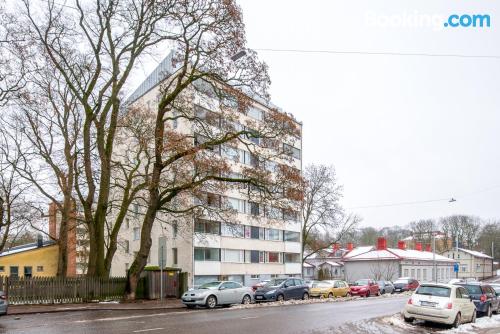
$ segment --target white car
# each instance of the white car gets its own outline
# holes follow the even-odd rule
[[[215,308],[217,305],[228,306],[232,304],[250,304],[254,299],[254,293],[252,288],[242,286],[240,283],[231,281],[214,281],[202,285],[197,289],[187,291],[182,296],[182,303],[186,305],[189,308],[193,308],[197,306],[205,306],[211,309]]]
[[[466,289],[460,286],[445,284],[422,283],[408,301],[403,310],[403,317],[406,322],[413,322],[415,319],[452,325],[456,327],[463,323],[476,321],[476,309]]]

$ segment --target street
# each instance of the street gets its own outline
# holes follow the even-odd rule
[[[45,314],[25,315],[16,320],[16,316],[7,316],[0,318],[0,333],[75,333],[100,333],[104,334],[133,333],[178,333],[219,334],[250,333],[269,334],[282,332],[291,333],[321,333],[326,332],[347,322],[363,320],[389,315],[399,312],[407,300],[407,296],[387,299],[383,298],[363,299],[347,302],[294,305],[278,307],[262,307],[236,310],[226,309],[207,310],[203,309],[189,310],[153,311],[88,311]]]

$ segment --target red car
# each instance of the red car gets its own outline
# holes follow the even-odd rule
[[[394,287],[394,291],[396,292],[413,291],[417,289],[420,283],[416,280],[411,278],[406,277],[404,278],[400,278],[393,282]]]
[[[359,280],[357,280],[354,284],[350,286],[350,294],[353,296],[361,296],[368,297],[371,295],[380,295],[380,292],[378,284],[374,281],[370,279],[363,279]]]

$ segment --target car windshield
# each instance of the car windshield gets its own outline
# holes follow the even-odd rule
[[[500,286],[493,286],[493,288],[497,294],[500,293]]]
[[[326,282],[315,282],[312,284],[312,288],[327,288],[331,287],[331,284]]]
[[[379,286],[380,284],[381,286],[385,285],[385,281],[379,281],[377,282]]]
[[[364,286],[369,284],[369,280],[363,279],[365,280],[361,280],[355,281],[353,285],[356,286]]]
[[[199,289],[214,289],[218,288],[218,286],[222,283],[218,281],[215,281],[213,282],[206,283],[200,286]]]
[[[393,283],[396,284],[407,284],[410,282],[407,280],[397,280]]]
[[[471,294],[475,294],[477,295],[482,294],[482,291],[480,286],[478,285],[463,285],[469,292]]]
[[[274,279],[270,280],[268,283],[267,282],[265,286],[268,287],[274,287],[278,286],[286,280],[287,279]]]
[[[416,291],[416,294],[422,295],[426,295],[440,297],[449,297],[451,292],[451,289],[447,287],[437,286],[432,286],[422,285],[424,286],[420,286]]]

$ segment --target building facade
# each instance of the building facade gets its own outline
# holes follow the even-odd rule
[[[37,242],[14,247],[6,250],[0,254],[0,276],[19,277],[29,278],[34,277],[52,277],[57,275],[58,259],[59,246],[53,241],[43,241],[40,237]]]
[[[494,276],[494,266],[492,257],[480,252],[461,248],[453,249],[445,252],[441,255],[453,260],[459,264],[459,269],[458,273],[454,273],[454,277],[466,279],[468,278],[480,280]]]
[[[350,282],[360,279],[369,278],[376,280],[387,280],[392,281],[400,277],[410,277],[416,279],[421,282],[432,282],[436,276],[438,282],[445,283],[455,276],[453,274],[454,261],[446,257],[424,250],[421,244],[417,243],[415,249],[407,249],[405,244],[402,240],[398,244],[398,248],[387,248],[386,240],[380,237],[376,246],[369,246],[357,247],[343,256],[345,279]]]
[[[236,212],[229,222],[210,217],[198,217],[181,221],[159,218],[152,231],[152,246],[147,265],[162,265],[179,268],[188,274],[188,284],[193,287],[212,280],[234,280],[250,286],[262,280],[284,276],[301,276],[301,223],[298,208],[295,213],[252,202],[240,191],[231,189],[222,194],[209,194],[209,200],[219,203],[222,199]],[[133,261],[140,244],[140,235],[143,209],[140,204],[134,203],[119,234],[119,247],[112,262],[111,275],[116,276],[124,275]],[[132,105],[153,106],[157,104],[162,74],[173,70],[169,64],[168,56],[139,87],[129,100]],[[243,144],[227,152],[223,147],[215,153],[227,161],[233,172],[252,167],[254,160]],[[270,110],[268,105],[253,99],[247,113],[241,113],[239,121],[244,125],[246,120],[253,122],[264,122],[265,114]],[[214,104],[207,100],[212,99],[202,94],[194,94],[191,107],[196,111],[209,112],[216,115],[218,110],[212,110]],[[300,170],[302,169],[301,137],[289,149],[292,159],[286,163]],[[172,122],[172,128],[180,133],[195,135],[192,123],[183,118]],[[301,133],[301,124],[297,123]]]

